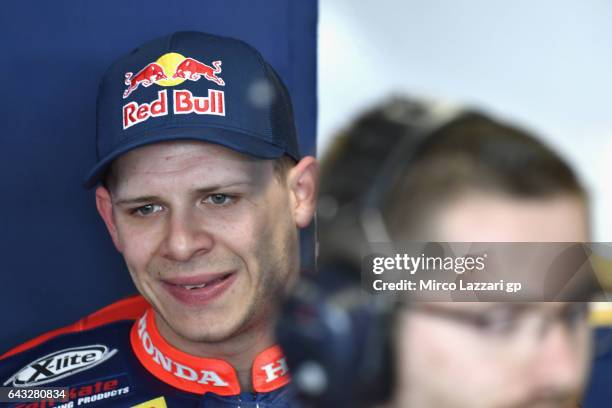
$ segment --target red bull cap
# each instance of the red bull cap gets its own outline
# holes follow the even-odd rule
[[[151,41],[122,57],[109,67],[101,80],[97,102],[97,162],[84,180],[84,187],[90,188],[96,185],[103,177],[110,163],[119,156],[140,146],[170,140],[188,139],[216,143],[244,154],[264,159],[274,159],[286,154],[296,160],[300,159],[292,105],[287,89],[274,70],[253,47],[239,40],[198,32],[178,32]]]

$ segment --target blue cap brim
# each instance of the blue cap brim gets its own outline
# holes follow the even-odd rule
[[[263,159],[276,159],[285,154],[285,148],[265,142],[260,138],[256,138],[244,132],[213,127],[188,127],[166,128],[150,130],[136,137],[121,145],[106,156],[100,159],[83,181],[84,188],[89,189],[97,185],[101,180],[109,165],[119,156],[139,147],[156,143],[175,140],[195,140],[217,144],[247,155]],[[296,160],[300,160],[300,157],[292,157]]]

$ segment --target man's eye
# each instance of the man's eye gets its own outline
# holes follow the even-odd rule
[[[474,322],[477,327],[484,332],[492,334],[510,334],[517,326],[519,318],[519,314],[514,311],[501,308],[483,313],[477,316]]]
[[[223,206],[221,205],[227,205],[231,203],[232,203],[233,199],[232,197],[226,194],[219,193],[217,194],[212,194],[207,197],[205,201],[211,204]]]
[[[132,211],[133,214],[136,214],[142,216],[147,216],[160,211],[162,210],[162,206],[154,204],[148,204],[137,208]]]
[[[588,320],[589,311],[589,307],[588,303],[584,302],[585,303],[577,303],[571,304],[565,308],[562,312],[560,317],[565,324],[569,327],[575,327],[580,325],[584,323]]]

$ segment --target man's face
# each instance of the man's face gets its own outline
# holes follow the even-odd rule
[[[97,190],[97,204],[117,247],[124,257],[133,280],[140,293],[154,306],[160,331],[167,339],[194,342],[217,342],[269,323],[280,295],[292,285],[299,272],[298,227],[307,224],[311,216],[290,184],[295,185],[295,167],[284,177],[275,172],[273,161],[253,159],[220,146],[199,142],[182,141],[161,143],[139,148],[123,155],[113,163],[111,192],[101,187]]]
[[[424,303],[415,305],[413,309],[400,313],[398,327],[399,376],[397,390],[398,406],[428,408],[514,408],[575,407],[588,371],[590,351],[590,336],[583,305],[554,303],[513,304],[504,303]],[[531,242],[588,241],[587,219],[584,204],[578,199],[568,196],[545,200],[521,201],[498,195],[482,193],[462,197],[450,203],[436,214],[431,238],[438,241]]]

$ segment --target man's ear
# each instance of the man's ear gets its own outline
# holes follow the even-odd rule
[[[319,167],[318,162],[313,156],[306,156],[299,161],[295,166],[288,171],[287,178],[287,182],[291,193],[292,201],[292,208],[295,221],[298,227],[303,228],[307,226],[311,221],[315,213],[318,190],[318,179]]]
[[[122,249],[113,217],[113,212],[111,195],[108,189],[102,186],[98,186],[95,193],[96,201],[96,207],[107,228],[115,246],[120,253]]]

